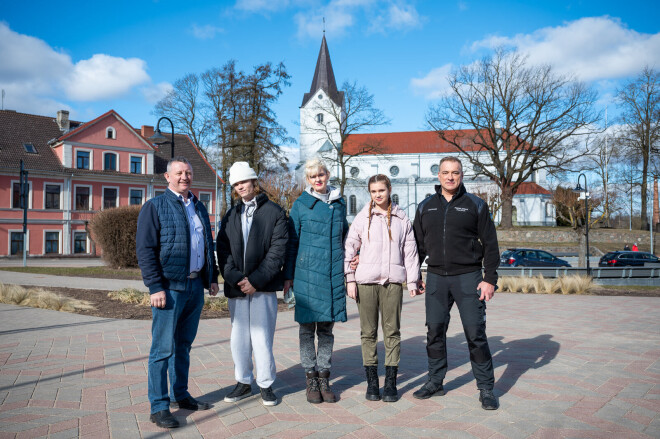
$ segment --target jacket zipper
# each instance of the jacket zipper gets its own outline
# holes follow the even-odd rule
[[[446,221],[448,213],[449,206],[453,198],[447,204],[444,215],[443,220],[443,257],[444,275],[448,275],[447,265],[446,254]]]

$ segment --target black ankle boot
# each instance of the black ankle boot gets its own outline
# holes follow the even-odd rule
[[[366,375],[367,379],[367,391],[365,397],[368,400],[372,401],[376,401],[380,400],[379,385],[377,366],[365,366]]]
[[[383,392],[383,402],[396,402],[398,399],[398,394],[396,386],[396,383],[398,368],[397,366],[386,366],[386,371],[385,382]]]

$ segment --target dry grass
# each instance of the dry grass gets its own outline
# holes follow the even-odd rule
[[[150,304],[150,297],[149,293],[130,288],[126,288],[119,291],[115,291],[108,293],[108,297],[114,300],[117,300],[123,303],[140,304],[138,305],[149,306]],[[221,296],[215,297],[205,296],[204,303],[204,309],[214,311],[226,311],[228,308],[228,303],[227,298],[222,295]]]
[[[591,277],[582,275],[562,276],[552,279],[547,279],[540,275],[533,277],[514,277],[506,276],[499,279],[498,284],[499,290],[505,292],[531,293],[542,294],[586,294],[596,287]]]
[[[95,309],[91,302],[74,299],[56,294],[43,289],[33,289],[29,290],[17,285],[7,285],[0,283],[0,303],[54,310],[57,311],[72,312]]]

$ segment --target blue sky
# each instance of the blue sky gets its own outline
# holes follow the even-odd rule
[[[240,69],[248,70],[257,63],[283,61],[292,77],[292,86],[286,89],[275,109],[279,119],[293,137],[298,138],[298,112],[302,97],[310,87],[323,29],[322,17],[326,19],[326,35],[337,81],[351,80],[367,87],[392,123],[378,131],[423,131],[425,111],[446,88],[445,76],[454,67],[474,61],[499,44],[529,55],[530,62],[552,63],[559,72],[571,73],[595,86],[601,95],[599,105],[616,114],[611,98],[620,82],[635,75],[646,63],[660,69],[660,1],[495,1],[328,0],[144,1],[38,1],[16,2],[0,0],[0,87],[5,90],[4,109],[53,116],[58,109],[68,109],[73,119],[87,121],[113,108],[135,126],[156,124],[153,107],[174,81],[188,73],[200,73],[236,58]]]

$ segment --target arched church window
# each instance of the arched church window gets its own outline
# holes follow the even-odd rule
[[[319,123],[323,123],[323,115],[322,113],[318,113],[316,116],[316,121]]]
[[[399,204],[399,196],[397,194],[393,194],[391,197],[393,203],[398,204]]]
[[[350,169],[350,173],[353,178],[357,178],[359,174],[359,169],[357,167],[353,167]]]
[[[357,212],[357,206],[356,197],[355,195],[351,195],[349,198],[349,215],[355,215]]]
[[[396,166],[391,166],[389,170],[390,174],[394,177],[398,175],[399,171],[399,168]]]

